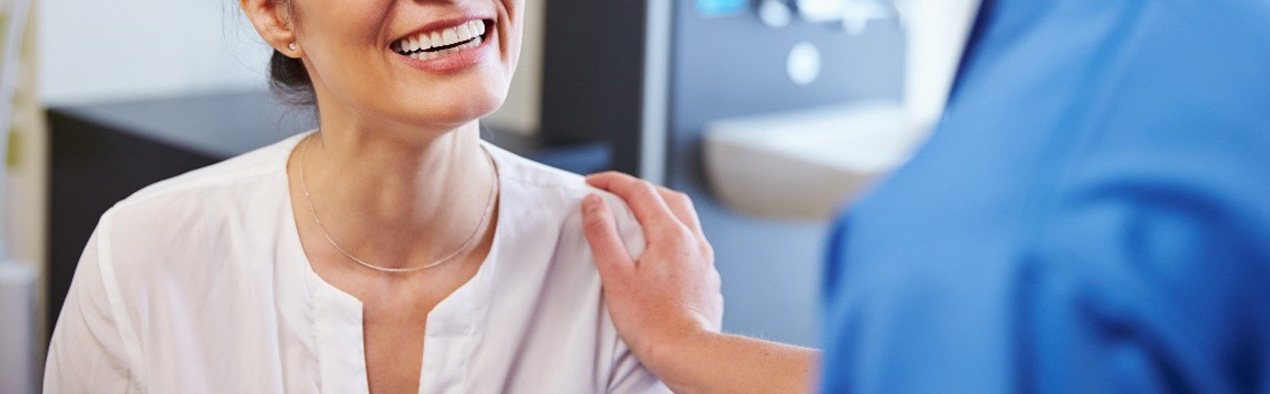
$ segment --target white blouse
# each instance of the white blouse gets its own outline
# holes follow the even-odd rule
[[[302,250],[288,193],[287,158],[305,133],[218,164],[152,185],[115,205],[101,219],[84,252],[52,338],[46,367],[45,390],[52,393],[117,392],[180,393],[365,393],[368,388],[363,342],[362,306],[359,300],[324,281],[313,271]],[[428,314],[420,393],[660,393],[669,391],[634,358],[618,337],[603,300],[600,283],[583,230],[579,202],[593,190],[578,176],[527,160],[485,143],[497,166],[500,189],[499,214],[491,251],[475,275]],[[644,243],[638,223],[618,197],[604,195],[616,210],[620,231],[633,254],[643,253]]]

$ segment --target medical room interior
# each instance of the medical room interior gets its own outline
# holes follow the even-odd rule
[[[817,345],[818,284],[827,225],[843,201],[860,194],[906,160],[938,120],[977,6],[974,0],[847,1],[771,0],[753,2],[720,0],[624,2],[528,0],[522,57],[504,107],[484,120],[485,139],[516,153],[581,175],[613,168],[691,194],[715,251],[727,305],[724,330],[808,347]],[[232,1],[183,1],[7,0],[4,11],[4,122],[10,125],[6,159],[4,242],[0,246],[0,310],[5,311],[0,387],[36,387],[46,345],[85,243],[104,210],[146,185],[253,150],[314,126],[311,113],[286,107],[272,97],[264,80],[269,51]]]
[[[481,121],[484,139],[519,155],[581,175],[616,169],[690,195],[713,248],[727,306],[722,325],[727,332],[809,347],[819,346],[822,273],[832,220],[906,162],[933,133],[941,117],[978,9],[979,0],[702,0],[594,1],[526,0],[522,56],[504,106]],[[147,185],[263,147],[317,126],[312,111],[283,104],[266,83],[270,51],[234,2],[215,0],[5,0],[0,11],[3,77],[0,94],[0,122],[9,127],[0,149],[5,154],[0,196],[4,208],[0,231],[0,388],[5,393],[33,393],[39,390],[47,345],[85,245],[105,210]]]

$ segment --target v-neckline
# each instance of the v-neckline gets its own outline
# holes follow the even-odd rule
[[[285,242],[293,253],[311,302],[314,332],[314,345],[317,351],[323,393],[369,392],[369,377],[366,362],[364,330],[364,304],[357,298],[323,279],[315,270],[304,249],[295,215],[295,205],[291,199],[290,176],[286,168],[297,145],[316,131],[310,131],[294,136],[284,147],[280,160],[281,182],[284,198]],[[481,145],[495,166],[498,185],[497,210],[494,233],[489,251],[474,275],[442,300],[428,313],[419,378],[419,393],[446,392],[445,387],[457,387],[461,393],[466,379],[464,362],[472,348],[470,341],[478,332],[485,316],[482,310],[487,308],[501,245],[507,228],[506,222],[508,203],[504,161],[497,148],[481,140]],[[450,363],[428,362],[428,354],[462,356]],[[444,375],[438,370],[442,368],[459,374]],[[352,368],[358,376],[348,376]],[[447,346],[458,346],[462,349],[452,349]]]

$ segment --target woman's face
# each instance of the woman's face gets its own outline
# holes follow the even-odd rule
[[[293,32],[306,66],[314,82],[320,109],[326,114],[332,105],[340,107],[340,112],[364,122],[387,122],[433,130],[449,130],[488,115],[503,104],[519,55],[522,30],[520,11],[524,0],[290,0],[291,4]]]

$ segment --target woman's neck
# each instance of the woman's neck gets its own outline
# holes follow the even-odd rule
[[[480,145],[478,124],[473,122],[448,132],[419,132],[415,134],[348,128],[325,128],[309,140],[303,163],[298,163],[306,176],[311,201],[327,232],[346,251],[369,263],[390,268],[416,267],[444,257],[463,246],[477,228],[491,198],[490,191],[496,181],[492,165]]]

